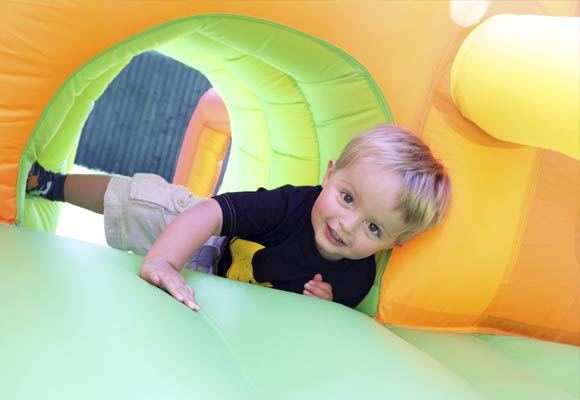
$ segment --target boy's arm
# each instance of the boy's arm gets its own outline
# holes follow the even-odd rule
[[[222,211],[216,200],[210,199],[189,209],[177,217],[166,227],[145,256],[140,274],[147,281],[165,290],[176,299],[195,311],[199,310],[199,306],[196,301],[194,291],[185,281],[179,272],[192,253],[200,248],[211,236],[220,235],[222,223]]]

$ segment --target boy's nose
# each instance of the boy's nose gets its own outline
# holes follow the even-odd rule
[[[342,231],[350,235],[354,232],[359,223],[358,218],[358,216],[354,213],[347,213],[341,217],[340,221],[339,221]]]

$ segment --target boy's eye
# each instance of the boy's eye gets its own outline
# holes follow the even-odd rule
[[[345,192],[343,192],[342,195],[342,197],[345,202],[350,204],[351,203],[354,201],[353,197],[349,194]]]
[[[380,230],[378,226],[373,223],[369,223],[368,227],[371,233],[377,236],[380,236]]]

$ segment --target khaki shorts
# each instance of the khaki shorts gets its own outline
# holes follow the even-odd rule
[[[104,203],[104,220],[107,243],[112,247],[123,250],[130,251],[140,255],[145,255],[158,236],[169,223],[178,215],[190,207],[206,200],[195,197],[184,187],[170,184],[158,175],[148,174],[136,174],[133,178],[118,176],[112,177],[105,192]],[[212,237],[199,250],[195,252],[186,264],[186,268],[208,273],[213,273],[216,263],[219,258],[223,238],[217,237]]]

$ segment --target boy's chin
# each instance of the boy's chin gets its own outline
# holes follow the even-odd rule
[[[337,261],[343,258],[345,258],[344,257],[335,253],[329,252],[325,250],[324,249],[324,248],[317,243],[316,242],[316,246],[318,251],[322,258],[323,258],[330,261]]]

